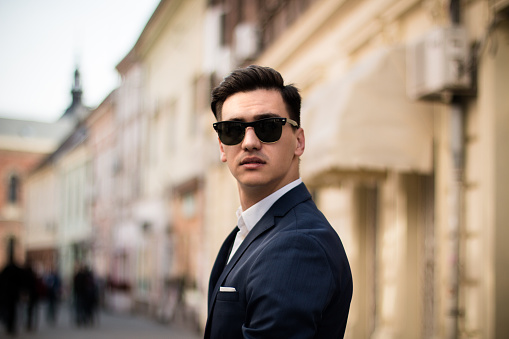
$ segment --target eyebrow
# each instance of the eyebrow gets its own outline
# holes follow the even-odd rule
[[[258,114],[254,116],[254,121],[263,119],[268,118],[280,118],[281,116],[275,113],[261,113],[263,114]],[[242,118],[234,118],[228,121],[236,121],[243,122],[246,120]]]

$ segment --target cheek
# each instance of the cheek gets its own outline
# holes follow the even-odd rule
[[[287,161],[291,161],[291,158],[292,160],[295,155],[296,157],[297,144],[295,140],[291,139],[292,140],[287,140],[283,148],[280,149],[278,153],[278,157],[281,159],[286,159]]]

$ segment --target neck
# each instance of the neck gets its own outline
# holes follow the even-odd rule
[[[275,192],[275,190],[267,193],[268,192],[259,191],[255,189],[249,188],[243,188],[239,186],[239,193],[240,203],[243,211],[245,211],[246,210],[274,192]]]

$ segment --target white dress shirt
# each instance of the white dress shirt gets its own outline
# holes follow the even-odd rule
[[[301,177],[276,191],[252,206],[243,212],[241,207],[237,208],[236,214],[238,219],[238,223],[237,225],[239,229],[236,236],[228,261],[229,262],[245,238],[251,230],[276,201],[286,193],[297,186],[302,183]]]

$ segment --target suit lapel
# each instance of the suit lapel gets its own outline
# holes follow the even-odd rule
[[[220,284],[219,278],[222,274],[225,268],[225,265],[228,259],[230,251],[232,247],[237,233],[239,229],[238,227],[235,227],[225,240],[218,254],[213,266],[210,277],[209,284],[208,307],[208,315],[205,330],[205,338],[210,337],[210,323],[211,319],[210,316]],[[218,286],[216,290],[215,286]]]
[[[233,268],[252,242],[261,234],[268,229],[275,225],[273,216],[266,212],[266,214],[249,233],[226,266],[225,268],[224,263],[227,262],[230,250],[228,250],[225,258],[221,260],[223,265],[219,265],[219,254],[211,274],[211,278],[209,287],[209,303],[208,308],[209,316],[213,308],[221,285]],[[220,274],[214,285],[212,278],[213,274]],[[231,249],[235,236],[237,232],[235,231],[229,247]],[[213,290],[210,289],[213,285],[214,286]],[[224,268],[221,273],[221,268]]]
[[[209,310],[210,310],[212,303],[211,297],[215,287],[222,272],[224,271],[230,251],[233,245],[234,240],[239,229],[236,226],[234,229],[228,236],[225,240],[218,254],[215,262],[212,269],[209,282]]]
[[[209,288],[209,314],[213,307],[218,292],[222,283],[244,253],[255,239],[270,229],[275,226],[275,217],[283,216],[290,210],[300,203],[311,198],[311,196],[304,184],[301,184],[284,195],[277,201],[274,204],[248,234],[226,267],[224,265],[227,261],[229,253],[237,232],[237,228],[229,235],[219,253],[213,268]]]
[[[263,233],[276,225],[275,218],[284,216],[290,210],[300,203],[311,198],[311,196],[304,184],[299,185],[284,195],[278,200],[274,204],[265,214],[249,233],[228,264],[218,281],[222,281],[235,265],[252,242]]]

